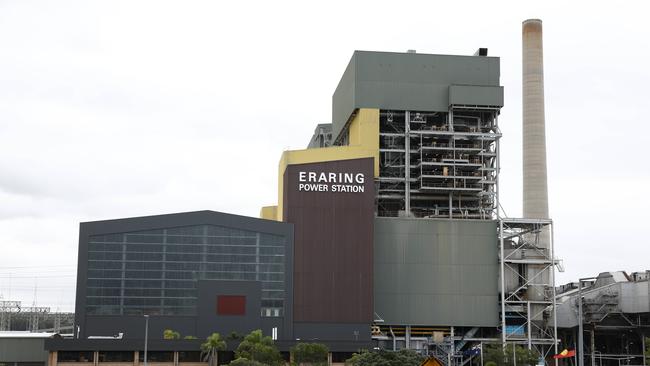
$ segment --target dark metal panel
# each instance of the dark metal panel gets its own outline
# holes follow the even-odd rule
[[[88,315],[85,320],[85,337],[94,336],[118,336],[119,333],[123,333],[123,339],[143,339],[145,331],[145,318],[142,316],[130,315]],[[193,316],[170,316],[150,315],[148,335],[150,339],[162,339],[164,330],[169,329],[179,332],[182,337],[187,336],[198,336],[197,331],[197,317]]]
[[[45,350],[58,351],[130,351],[140,351],[144,349],[144,339],[73,339],[54,338],[45,340]],[[148,350],[155,351],[193,351],[200,350],[201,344],[205,342],[205,339],[187,340],[182,339],[178,340],[148,339]],[[231,350],[237,347],[237,345],[229,342],[228,349]]]
[[[294,322],[370,323],[372,319],[372,246],[374,207],[373,162],[371,158],[289,165],[285,171],[284,198],[284,219],[295,224],[294,245]],[[364,175],[363,193],[355,193],[324,191],[299,191],[299,175],[301,171],[321,173],[360,173]]]
[[[300,322],[294,324],[294,333],[296,338],[303,340],[313,340],[317,339],[319,342],[328,341],[352,341],[356,342],[360,341],[371,342],[371,334],[369,330],[369,325],[367,322],[361,323],[306,323]]]
[[[498,322],[498,265],[496,235],[496,223],[491,221],[391,218],[375,218],[375,249],[374,254],[375,280],[374,284],[375,312],[388,324],[475,326],[496,326]]]
[[[285,235],[292,229],[284,223],[269,220],[205,210],[189,212],[157,215],[88,222],[81,223],[82,231],[87,235],[96,235],[168,228],[185,226],[206,225],[216,225],[252,231],[262,232],[281,235]]]

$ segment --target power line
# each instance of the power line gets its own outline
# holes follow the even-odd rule
[[[0,270],[5,269],[18,269],[37,268],[57,268],[61,267],[74,268],[77,266],[73,265],[36,265],[34,266],[0,266]]]

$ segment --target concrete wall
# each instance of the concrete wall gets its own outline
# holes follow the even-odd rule
[[[415,325],[478,326],[497,326],[499,313],[497,288],[498,282],[498,266],[496,232],[496,222],[489,221],[420,219],[377,217],[375,221],[374,248],[374,287],[375,313],[388,324]]]

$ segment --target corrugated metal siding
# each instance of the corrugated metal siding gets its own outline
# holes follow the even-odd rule
[[[355,95],[356,61],[354,53],[332,97],[332,140],[335,141],[355,108]]]
[[[470,105],[493,106],[503,107],[504,99],[503,87],[487,86],[477,86],[455,85],[451,85],[449,88],[449,105]]]
[[[353,111],[358,108],[370,108],[423,111],[447,111],[449,104],[449,85],[459,85],[488,86],[499,87],[500,62],[498,57],[442,55],[359,51],[355,51],[350,62],[341,79],[333,96],[332,117],[334,139],[340,134]],[[490,100],[499,97],[489,95]]]
[[[44,362],[47,364],[48,353],[44,349],[44,339],[16,338],[0,338],[0,362]]]
[[[641,313],[650,312],[650,281],[642,281],[640,282],[636,282],[620,283],[620,307],[623,312],[628,313]]]
[[[479,326],[496,326],[498,322],[498,270],[496,232],[496,222],[489,221],[408,219],[404,218],[375,218],[374,273],[375,312],[388,324]]]

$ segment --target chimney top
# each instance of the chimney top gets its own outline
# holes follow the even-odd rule
[[[474,56],[487,56],[488,54],[488,48],[479,48],[474,54]]]

